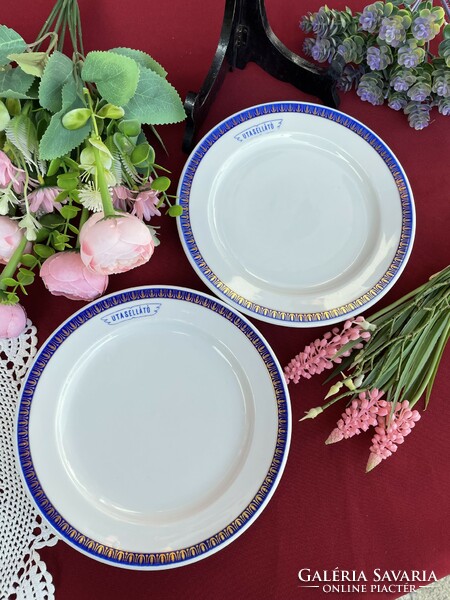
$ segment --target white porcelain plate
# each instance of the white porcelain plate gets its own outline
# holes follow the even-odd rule
[[[412,193],[404,171],[391,151],[377,135],[356,120],[336,110],[308,103],[278,102],[253,107],[227,118],[204,137],[191,154],[182,174],[178,191],[179,201],[184,211],[178,222],[179,233],[186,253],[193,267],[203,280],[217,295],[248,315],[282,325],[302,327],[336,322],[355,315],[369,308],[392,287],[405,265],[413,243],[415,220]]]
[[[45,342],[30,370],[22,394],[18,417],[17,439],[19,463],[26,485],[41,513],[60,536],[75,548],[99,560],[122,567],[148,569],[174,567],[201,559],[229,544],[252,523],[267,504],[281,476],[286,459],[290,437],[290,408],[287,390],[279,363],[264,339],[247,320],[221,301],[194,291],[169,287],[142,287],[107,296],[87,306],[70,318]]]

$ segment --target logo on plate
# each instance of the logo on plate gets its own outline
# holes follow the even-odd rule
[[[262,122],[257,125],[248,128],[242,131],[234,136],[237,141],[241,142],[245,141],[248,139],[262,134],[269,133],[278,129],[282,126],[283,119],[273,119]]]
[[[120,322],[132,319],[153,316],[159,311],[161,304],[159,303],[151,303],[147,304],[140,304],[121,309],[103,316],[100,318],[109,325],[114,325]]]

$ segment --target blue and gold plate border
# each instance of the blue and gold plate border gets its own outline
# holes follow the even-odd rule
[[[399,162],[387,145],[372,131],[354,118],[334,109],[314,104],[293,101],[268,103],[256,106],[235,114],[222,122],[203,138],[189,157],[181,177],[178,191],[179,203],[183,208],[183,213],[178,219],[178,229],[186,254],[200,277],[215,293],[228,302],[251,315],[266,321],[287,325],[317,325],[331,321],[336,321],[361,312],[368,303],[374,303],[392,286],[400,275],[411,252],[415,228],[415,213],[411,189],[404,171]],[[396,184],[401,205],[402,220],[399,244],[391,263],[381,278],[361,296],[348,303],[327,310],[315,312],[294,312],[282,311],[261,305],[245,298],[232,289],[210,268],[197,245],[193,232],[189,207],[191,187],[198,168],[209,149],[229,131],[255,118],[285,113],[297,113],[332,121],[348,129],[366,141],[380,156],[388,168]]]
[[[280,366],[268,344],[251,323],[231,308],[215,298],[184,288],[162,287],[145,287],[131,289],[99,299],[73,315],[46,341],[32,365],[25,381],[18,410],[16,441],[21,472],[27,488],[39,510],[57,534],[77,549],[101,561],[125,567],[140,569],[165,568],[193,562],[225,546],[250,525],[268,502],[281,476],[287,456],[290,437],[290,407],[287,389]],[[166,552],[140,552],[107,546],[89,537],[71,525],[55,507],[43,488],[34,469],[29,436],[30,416],[33,399],[41,376],[50,360],[67,338],[91,319],[109,310],[131,302],[159,299],[175,300],[199,305],[223,317],[239,330],[251,342],[266,367],[273,387],[277,410],[277,433],[275,449],[270,467],[258,490],[248,506],[225,527],[205,540],[188,547]]]

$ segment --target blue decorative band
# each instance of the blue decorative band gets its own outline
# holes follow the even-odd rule
[[[259,105],[232,116],[220,124],[203,139],[194,151],[186,165],[179,189],[179,202],[184,210],[179,220],[185,248],[193,261],[199,274],[212,289],[232,303],[239,309],[243,308],[257,316],[276,321],[299,323],[319,323],[338,318],[343,318],[350,313],[361,310],[366,304],[372,301],[390,285],[401,273],[411,249],[414,229],[414,208],[409,186],[404,171],[390,150],[375,134],[362,124],[345,114],[330,108],[313,104],[298,102],[279,102]],[[210,148],[227,132],[257,117],[273,116],[260,125],[276,122],[275,115],[285,113],[299,113],[330,120],[348,129],[366,141],[380,156],[388,168],[394,180],[400,197],[402,221],[399,243],[391,263],[385,273],[367,292],[350,302],[328,310],[304,313],[282,311],[270,308],[248,300],[229,287],[214,273],[205,260],[198,247],[192,229],[189,205],[192,183],[199,165]],[[239,141],[244,141],[243,134],[247,132],[258,135],[269,130],[257,131],[257,125],[244,130],[240,129],[235,136]]]
[[[232,309],[210,297],[184,289],[156,287],[129,290],[100,299],[77,313],[59,328],[43,346],[30,370],[23,388],[18,415],[17,440],[20,464],[26,484],[40,511],[59,535],[84,552],[104,561],[137,568],[155,568],[190,561],[216,549],[241,531],[260,512],[281,472],[287,450],[289,425],[289,406],[285,391],[284,377],[276,363],[272,352],[251,325]],[[243,333],[259,354],[269,374],[274,391],[278,418],[276,444],[270,467],[264,479],[252,500],[236,518],[216,534],[192,546],[168,552],[142,553],[113,548],[88,537],[72,526],[52,504],[41,485],[34,468],[29,436],[30,414],[34,394],[44,370],[54,354],[67,338],[89,320],[114,308],[121,312],[127,310],[126,304],[146,300],[160,300],[164,299],[177,300],[202,306],[223,317]],[[148,306],[158,306],[155,302]]]

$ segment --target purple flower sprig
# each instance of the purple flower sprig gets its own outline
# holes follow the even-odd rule
[[[386,102],[393,110],[405,112],[410,126],[419,131],[431,122],[431,111],[434,106],[443,117],[449,115],[450,75],[450,24],[445,25],[445,13],[443,8],[433,6],[432,0],[410,3],[377,1],[363,8],[362,12],[353,14],[351,10],[339,11],[324,6],[314,13],[309,13],[301,20],[301,28],[307,33],[312,33],[315,37],[307,37],[303,44],[304,53],[320,63],[332,63],[337,57],[345,63],[337,84],[338,89],[345,92],[355,87],[358,97],[374,105],[382,105]],[[433,56],[428,43],[442,32],[443,38],[438,47],[438,56]]]

